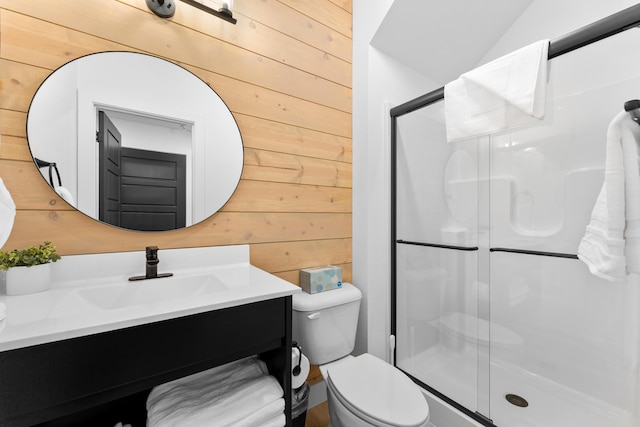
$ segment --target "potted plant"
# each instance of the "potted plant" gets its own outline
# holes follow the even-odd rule
[[[49,289],[51,275],[50,264],[62,259],[51,242],[45,242],[38,246],[33,246],[20,250],[15,249],[9,252],[0,251],[0,270],[6,270],[6,295],[20,295],[39,292]]]

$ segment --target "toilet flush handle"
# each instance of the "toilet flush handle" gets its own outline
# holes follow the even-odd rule
[[[318,319],[321,315],[321,313],[319,312],[316,312],[312,313],[307,316],[309,318],[307,319],[313,320]]]

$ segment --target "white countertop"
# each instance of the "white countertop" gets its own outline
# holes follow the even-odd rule
[[[134,326],[291,295],[302,291],[299,287],[249,264],[249,245],[219,247],[159,250],[158,273],[173,272],[173,277],[128,282],[128,277],[144,274],[145,262],[144,251],[138,252],[68,256],[54,264],[51,290],[23,296],[0,296],[0,303],[7,305],[5,324],[0,333],[0,351],[4,351]]]

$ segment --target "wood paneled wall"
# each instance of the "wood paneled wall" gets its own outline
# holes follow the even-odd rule
[[[299,269],[329,263],[342,266],[345,280],[351,280],[352,160],[351,129],[351,61],[352,55],[351,0],[234,0],[235,26],[179,1],[173,18],[161,19],[148,10],[145,0],[0,0],[0,175],[13,197],[18,209],[13,231],[3,249],[21,248],[48,240],[54,243],[62,255],[140,250],[149,245],[172,248],[242,244],[250,244],[253,264],[297,284]],[[90,53],[114,50],[137,51],[162,57],[183,66],[204,80],[223,98],[235,116],[243,138],[245,161],[242,178],[236,192],[220,212],[193,227],[169,232],[145,233],[117,229],[97,222],[72,209],[49,188],[33,164],[26,139],[26,120],[29,104],[37,88],[52,71],[71,60]],[[210,0],[199,0],[217,9],[220,4]]]

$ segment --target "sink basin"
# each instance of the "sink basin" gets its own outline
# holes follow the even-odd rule
[[[229,288],[213,275],[200,275],[202,276],[173,277],[150,279],[142,281],[80,289],[76,292],[82,299],[100,308],[109,310],[141,305],[147,305],[224,291]]]

